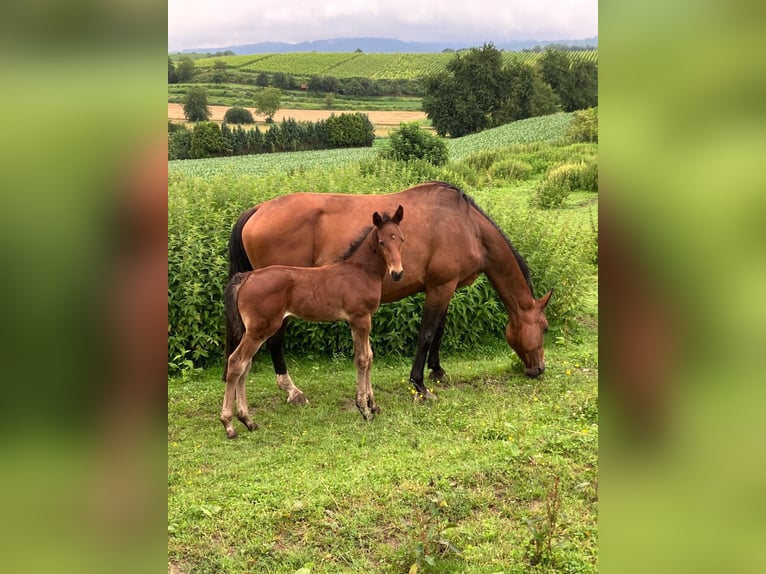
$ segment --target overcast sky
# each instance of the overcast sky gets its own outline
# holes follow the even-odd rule
[[[268,0],[168,0],[168,50],[173,51],[195,48],[212,48],[268,41],[287,42],[291,43],[345,37],[366,37],[393,38],[405,41],[435,41],[502,42],[518,40],[544,40],[577,39],[595,36],[598,32],[598,0]]]

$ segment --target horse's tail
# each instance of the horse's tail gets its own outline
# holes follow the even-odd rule
[[[247,256],[242,239],[242,231],[244,226],[250,218],[257,210],[258,205],[249,209],[242,214],[234,225],[231,232],[228,246],[229,266],[229,271],[228,278],[230,279],[237,273],[254,270]]]
[[[238,291],[242,283],[247,277],[247,273],[237,273],[231,278],[227,284],[224,295],[224,301],[226,324],[225,353],[225,364],[222,379],[226,381],[228,366],[228,358],[237,347],[241,340],[245,331],[245,326],[239,313],[237,298]]]
[[[222,380],[226,381],[227,369],[227,359],[240,342],[244,330],[244,326],[238,313],[236,302],[236,293],[242,280],[234,281],[234,277],[239,273],[244,273],[253,269],[245,251],[242,236],[242,231],[245,224],[256,211],[259,206],[255,206],[242,213],[234,225],[231,232],[228,247],[229,264],[228,277],[229,281],[225,291],[225,362]]]

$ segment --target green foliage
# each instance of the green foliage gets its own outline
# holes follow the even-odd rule
[[[349,114],[331,115],[325,122],[327,128],[329,147],[337,148],[342,147],[367,147],[372,146],[375,138],[374,127],[366,114],[359,113]]]
[[[459,137],[516,120],[553,113],[558,110],[559,99],[534,66],[517,61],[505,62],[501,53],[491,44],[485,44],[481,50],[474,48],[463,54],[458,54],[447,65],[445,70],[426,79],[423,108],[438,134]]]
[[[256,93],[254,97],[255,107],[257,113],[265,116],[270,121],[280,108],[282,93],[280,89],[275,87],[268,87]]]
[[[182,83],[191,81],[194,76],[195,70],[195,63],[190,57],[182,57],[175,67],[175,77],[177,82]]]
[[[176,83],[178,80],[175,66],[173,62],[169,56],[168,59],[168,84]]]
[[[206,121],[197,123],[192,131],[190,144],[189,155],[190,158],[203,158],[221,154],[224,150],[224,140],[222,135],[220,126],[215,122],[208,122]]]
[[[554,48],[547,48],[537,63],[544,81],[548,83],[561,101],[562,108],[566,111],[571,111],[598,106],[598,69],[597,62],[573,57],[572,53]]]
[[[169,134],[168,143],[168,160],[175,160],[190,159],[190,153],[192,132],[183,126],[182,125],[180,130],[175,130]]]
[[[567,132],[567,140],[573,142],[598,142],[598,108],[594,107],[574,112],[572,122]]]
[[[441,165],[447,162],[448,156],[447,146],[442,139],[421,129],[416,122],[401,124],[398,129],[392,131],[390,135],[390,149],[386,151],[386,155],[394,160],[407,161],[413,159],[422,159],[436,165]]]
[[[595,158],[588,161],[582,161],[575,163],[567,163],[551,168],[541,182],[531,203],[536,207],[545,208],[560,207],[570,192],[575,190],[592,191],[598,191],[598,166]]]
[[[188,121],[193,122],[206,121],[210,119],[211,113],[208,107],[207,92],[204,87],[195,86],[188,89],[183,106],[185,116]]]
[[[251,124],[255,122],[250,111],[242,107],[235,106],[228,109],[224,116],[224,121],[229,124]]]

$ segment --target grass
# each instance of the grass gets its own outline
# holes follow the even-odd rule
[[[250,408],[260,428],[250,435],[243,427],[237,440],[227,441],[219,417],[223,388],[218,369],[191,372],[170,381],[168,411],[168,558],[175,572],[233,572],[292,573],[384,572],[407,572],[416,564],[419,572],[596,572],[597,533],[597,343],[594,329],[581,342],[561,345],[549,334],[546,373],[536,381],[525,377],[515,356],[501,347],[481,349],[469,356],[449,356],[444,363],[452,378],[434,387],[441,400],[432,404],[414,404],[406,379],[410,358],[378,357],[372,373],[376,397],[384,412],[371,423],[364,422],[353,403],[355,372],[350,357],[288,357],[290,372],[312,402],[305,408],[290,406],[276,385],[268,357],[260,352],[248,384]]]
[[[194,86],[203,86],[207,89],[209,105],[237,106],[254,107],[254,94],[262,88],[253,85],[228,83],[216,84],[212,83],[204,84],[168,84],[168,103],[183,103],[188,89]],[[398,97],[391,96],[367,97],[335,94],[331,110],[339,111],[349,110],[380,111],[421,111],[421,98],[404,96]],[[326,94],[307,92],[295,90],[282,90],[281,109],[323,110],[328,109],[325,100]]]

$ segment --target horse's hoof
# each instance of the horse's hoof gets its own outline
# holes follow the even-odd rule
[[[376,414],[380,414],[381,412],[381,408],[376,404],[374,404],[371,408],[372,413]]]
[[[235,429],[228,429],[226,430],[227,438],[232,439],[236,438],[238,435]]]
[[[438,401],[438,396],[434,394],[426,388],[425,394],[420,392],[416,391],[414,395],[414,401],[419,404],[428,402],[429,401]]]
[[[429,379],[434,381],[445,382],[449,380],[447,373],[441,367],[437,370],[433,370],[430,372]]]
[[[257,424],[252,421],[246,421],[248,422],[244,422],[244,424],[248,430],[248,431],[252,432],[256,429],[259,428]]]
[[[308,399],[307,399],[303,393],[296,393],[288,398],[287,402],[291,404],[298,405],[305,405],[309,403]]]

